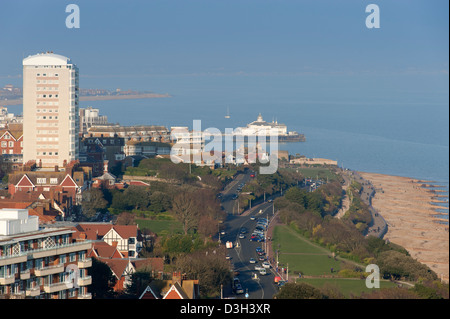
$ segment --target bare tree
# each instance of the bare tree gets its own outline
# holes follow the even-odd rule
[[[184,232],[186,235],[190,229],[194,228],[197,224],[199,213],[196,203],[195,195],[189,192],[185,191],[175,196],[172,203],[172,211],[178,220],[182,223]]]

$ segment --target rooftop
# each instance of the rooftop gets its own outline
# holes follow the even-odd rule
[[[35,65],[67,65],[72,64],[71,60],[68,58],[64,56],[57,54],[52,53],[54,52],[47,52],[45,53],[40,53],[33,55],[28,56],[27,58],[23,59],[23,64],[24,66]]]

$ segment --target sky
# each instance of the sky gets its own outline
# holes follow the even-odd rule
[[[142,1],[62,0],[18,1],[0,1],[0,85],[10,83],[21,85],[22,58],[39,52],[50,51],[71,57],[80,69],[80,76],[91,86],[103,88],[101,79],[136,77],[193,75],[198,76],[271,76],[297,74],[326,76],[347,75],[395,76],[399,75],[426,76],[429,87],[444,90],[448,85],[449,57],[448,0],[369,0],[304,0],[150,0]],[[72,2],[80,7],[80,28],[67,29],[65,22],[67,15],[65,8]],[[366,6],[373,3],[380,7],[380,29],[366,28]]]

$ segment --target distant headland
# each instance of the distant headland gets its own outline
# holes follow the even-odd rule
[[[172,97],[167,93],[163,94],[146,91],[141,92],[141,91],[128,90],[124,91],[120,89],[111,90],[101,89],[80,89],[80,93],[79,98],[80,101],[92,101],[115,100],[135,99],[156,98],[163,98]],[[18,88],[11,85],[7,85],[0,89],[0,105],[6,106],[11,105],[18,105],[23,104],[22,95],[22,88]]]

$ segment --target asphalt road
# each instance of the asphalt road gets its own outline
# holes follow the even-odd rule
[[[256,264],[249,263],[250,258],[254,258],[260,266],[263,261],[258,261],[258,256],[255,249],[259,246],[265,249],[265,243],[251,242],[250,237],[256,225],[256,220],[251,220],[251,216],[258,218],[271,218],[273,211],[273,204],[268,202],[262,203],[242,215],[233,214],[237,209],[236,200],[232,200],[232,195],[236,193],[238,185],[251,179],[250,172],[236,176],[236,180],[229,184],[227,188],[223,191],[222,205],[228,216],[224,226],[225,235],[221,235],[220,240],[224,244],[228,241],[233,242],[233,248],[228,250],[230,261],[230,267],[239,272],[238,277],[245,293],[237,295],[233,293],[231,287],[224,287],[223,294],[223,298],[230,298],[245,299],[248,292],[248,299],[270,299],[279,291],[274,283],[274,272],[272,267],[269,271],[267,275],[262,276],[254,268]],[[244,239],[239,239],[240,231],[243,227],[247,228],[247,232]],[[251,278],[257,272],[258,279]]]

